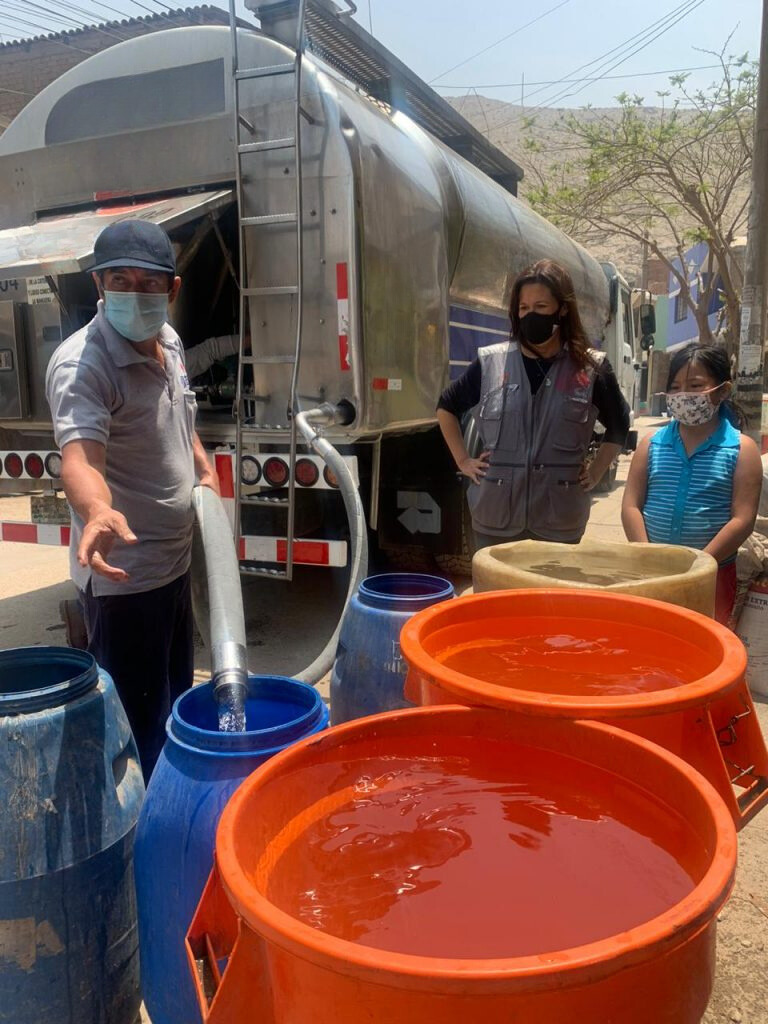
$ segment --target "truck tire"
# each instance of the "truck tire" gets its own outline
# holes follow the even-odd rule
[[[65,627],[66,639],[69,647],[82,650],[87,650],[88,640],[82,608],[79,599],[66,599],[59,602],[60,615]]]
[[[436,554],[436,561],[441,571],[452,576],[463,576],[472,577],[472,560],[474,552],[474,538],[471,525],[471,519],[466,500],[466,488],[464,488],[464,497],[462,507],[461,554]]]

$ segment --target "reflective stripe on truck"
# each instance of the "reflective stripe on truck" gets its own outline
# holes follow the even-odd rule
[[[0,540],[7,542],[16,542],[60,546],[68,546],[70,539],[70,526],[50,524],[39,524],[17,521],[5,521],[0,523]]]
[[[51,524],[40,524],[18,521],[0,521],[0,541],[58,546],[68,546],[70,539],[70,527]],[[328,567],[343,567],[347,561],[347,543],[343,541],[296,539],[294,543],[294,561],[298,564]],[[287,539],[271,536],[245,536],[240,539],[239,559],[243,560],[282,563],[286,561]]]

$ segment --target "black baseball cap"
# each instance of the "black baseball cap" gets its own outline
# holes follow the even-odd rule
[[[94,265],[89,269],[96,271],[119,266],[132,267],[165,272],[175,276],[176,264],[174,249],[166,232],[159,226],[151,222],[139,219],[130,219],[111,224],[101,231],[94,244]]]

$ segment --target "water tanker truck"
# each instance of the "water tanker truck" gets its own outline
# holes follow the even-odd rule
[[[294,565],[343,566],[350,561],[350,526],[336,475],[295,426],[299,410],[326,409],[323,438],[338,451],[362,502],[369,536],[384,551],[428,554],[446,567],[467,554],[464,490],[435,425],[438,394],[474,358],[478,347],[507,337],[509,289],[516,274],[534,260],[548,256],[569,267],[592,344],[607,353],[632,408],[637,367],[630,289],[614,266],[601,263],[513,195],[519,170],[356,25],[325,2],[316,4],[310,34],[337,20],[314,51],[290,46],[291,3],[252,3],[263,29],[243,25],[176,28],[122,42],[70,69],[31,100],[0,138],[0,493],[34,492],[38,522],[0,525],[3,539],[65,544],[68,534],[66,508],[57,495],[60,466],[44,392],[45,366],[58,343],[93,317],[97,295],[87,272],[95,236],[106,224],[136,216],[162,224],[174,242],[183,283],[171,319],[188,349],[188,371],[198,398],[198,433],[216,461],[243,573],[288,581],[280,596],[289,602]],[[390,77],[386,97],[356,72],[378,61]]]

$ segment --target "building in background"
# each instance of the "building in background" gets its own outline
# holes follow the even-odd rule
[[[653,284],[649,283],[650,291],[661,287],[666,294],[656,294],[656,329],[653,349],[645,355],[641,373],[640,394],[646,396],[640,407],[641,411],[656,415],[664,411],[665,405],[664,397],[669,363],[672,354],[681,347],[698,339],[698,326],[692,311],[683,298],[677,278],[658,259]],[[694,299],[698,298],[701,289],[706,287],[709,252],[707,243],[701,242],[690,248],[684,255],[686,273]],[[721,291],[716,284],[709,302],[708,320],[714,335],[721,326],[724,303]],[[747,239],[737,238],[732,251],[734,261],[742,266]],[[677,259],[673,262],[678,267],[684,265]],[[662,267],[666,282],[661,286],[662,275]]]
[[[92,55],[118,43],[137,36],[174,27],[217,24],[229,26],[228,12],[216,7],[202,5],[195,7],[175,10],[75,29],[7,43],[0,44],[0,134],[24,106],[45,87],[66,71]]]
[[[666,348],[670,353],[686,344],[698,340],[698,329],[695,317],[681,294],[679,283],[670,271],[668,292],[669,296],[669,306],[666,319],[667,329]],[[707,242],[700,242],[687,251],[684,258],[686,273],[694,299],[698,298],[701,290],[707,286],[709,251]],[[709,304],[708,313],[708,321],[713,334],[717,332],[721,324],[724,301],[716,282]],[[732,258],[738,264],[743,266],[746,238],[737,238],[732,248]],[[679,269],[682,265],[677,258],[674,262]]]

